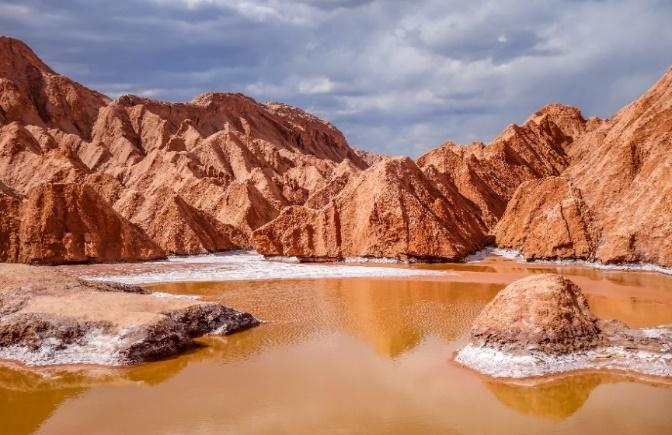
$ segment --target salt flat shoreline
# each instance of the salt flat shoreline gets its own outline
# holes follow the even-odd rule
[[[260,324],[251,314],[238,311],[217,303],[201,301],[197,299],[153,294],[139,287],[125,284],[104,282],[89,282],[50,267],[13,264],[0,264],[0,275],[4,277],[0,292],[0,359],[11,360],[34,366],[61,364],[94,364],[116,366],[129,365],[172,356],[194,347],[194,338],[208,334],[228,334],[244,330]]]
[[[404,267],[400,262],[354,259],[328,264],[307,264],[291,258],[269,259],[248,250],[224,253],[170,258],[151,262],[56,266],[31,266],[16,264],[0,264],[0,272],[6,279],[0,287],[0,335],[4,331],[6,336],[21,324],[30,331],[20,337],[16,343],[1,343],[0,358],[32,365],[81,364],[124,365],[177,354],[190,347],[195,336],[212,333],[229,333],[259,324],[252,316],[200,299],[199,295],[179,295],[161,292],[151,292],[151,287],[163,283],[209,281],[245,281],[319,279],[389,279],[472,280],[468,272]],[[218,324],[200,325],[198,330],[183,331],[179,339],[150,336],[146,326],[158,324],[173,332],[180,327],[165,322],[157,313],[180,313],[178,324],[196,323],[218,311]],[[145,317],[134,319],[122,317],[109,319],[103,307],[135,303],[142,304]],[[153,341],[157,348],[148,354],[130,357],[122,353],[123,342],[131,339],[141,342]],[[36,321],[46,325],[46,330],[69,325],[72,337],[68,336],[46,340],[33,330]],[[488,248],[463,264],[473,264],[491,256],[520,261],[517,252]],[[103,270],[92,274],[80,273],[88,267]],[[76,314],[69,317],[66,307],[79,307]],[[241,323],[227,323],[239,315],[246,319]],[[529,265],[541,265],[557,263],[520,262]],[[587,266],[591,265],[558,263],[559,266]],[[516,279],[508,276],[501,281]],[[493,373],[497,377],[507,373]],[[133,337],[139,330],[145,332]]]
[[[397,279],[411,278],[416,279],[442,279],[454,274],[454,271],[417,267],[423,264],[435,266],[443,264],[468,264],[481,261],[489,257],[499,257],[517,262],[523,265],[556,266],[576,266],[611,271],[625,271],[659,273],[672,276],[672,269],[650,264],[629,263],[607,264],[581,260],[525,260],[519,252],[515,250],[487,247],[468,256],[461,262],[424,263],[390,258],[352,257],[340,259],[318,259],[310,260],[293,257],[267,257],[252,251],[227,251],[218,253],[188,256],[173,256],[163,260],[126,263],[99,263],[91,266],[110,265],[110,271],[92,273],[84,271],[80,277],[91,280],[118,282],[132,285],[147,284],[161,284],[174,282],[249,281],[287,279],[317,279],[364,278]],[[58,266],[67,269],[87,266],[77,265]],[[152,266],[156,266],[157,270],[152,270]]]

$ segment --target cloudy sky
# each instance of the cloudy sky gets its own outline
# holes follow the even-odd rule
[[[510,122],[521,123],[532,112],[550,101],[579,105],[586,115],[607,116],[645,91],[672,63],[672,0],[545,0],[387,0],[0,0],[0,33],[24,39],[54,69],[113,97],[127,92],[173,101],[188,101],[201,92],[212,90],[244,92],[260,101],[281,101],[296,105],[335,123],[354,146],[386,153],[417,156],[448,139],[465,143],[478,139],[489,141]]]

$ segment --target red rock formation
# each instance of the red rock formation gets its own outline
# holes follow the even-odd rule
[[[592,219],[579,190],[573,187],[565,177],[549,177],[544,179],[525,182],[519,187],[508,205],[506,213],[497,226],[495,234],[497,245],[502,247],[519,249],[527,259],[543,258],[585,258],[590,256],[594,250],[596,237]]]
[[[0,261],[14,261],[19,258],[20,246],[19,237],[18,239],[20,222],[19,220],[21,201],[21,196],[0,182]]]
[[[27,124],[58,129],[64,132],[76,134],[86,138],[90,136],[91,127],[98,114],[98,110],[110,100],[106,97],[54,72],[35,55],[30,48],[21,41],[0,35],[0,113],[6,122],[17,121]]]
[[[205,93],[188,103],[167,103],[126,94],[113,101],[52,71],[22,42],[0,36],[0,187],[0,228],[2,257],[10,261],[71,261],[152,258],[163,253],[186,254],[254,246],[264,254],[338,258],[352,256],[441,259],[458,259],[485,244],[494,232],[498,245],[521,249],[528,258],[586,258],[609,262],[642,261],[672,266],[672,151],[672,71],[644,96],[608,120],[585,119],[576,108],[552,103],[534,114],[521,126],[511,125],[489,145],[479,143],[463,146],[447,143],[412,162],[353,149],[335,127],[299,109],[279,103],[261,104],[241,94]],[[31,198],[43,196],[54,183],[73,183],[94,193],[74,190],[62,202],[66,204],[88,198],[113,221],[109,229],[101,220],[83,230],[94,242],[70,249],[67,225],[49,227],[50,248],[16,235],[16,228]],[[138,246],[129,246],[111,228],[135,228]],[[39,219],[66,219],[59,205]],[[101,248],[104,237],[113,237],[110,251]],[[99,228],[102,234],[87,233]]]
[[[478,142],[466,147],[449,142],[419,158],[417,163],[427,172],[431,166],[435,169],[435,178],[446,180],[455,184],[459,192],[475,204],[480,209],[481,219],[492,228],[502,215],[515,190],[522,182],[547,176],[558,175],[568,164],[566,149],[573,140],[585,132],[588,125],[577,108],[555,104],[546,106],[529,118],[522,126],[510,125],[489,146]]]
[[[436,259],[459,259],[483,245],[487,228],[478,218],[475,208],[454,190],[451,195],[445,196],[435,188],[413,161],[407,158],[385,159],[351,179],[333,199],[319,209],[304,207],[290,207],[283,210],[278,218],[253,233],[254,244],[259,252],[266,255],[286,255],[290,256],[339,258],[348,257],[378,257]]]
[[[48,183],[33,189],[24,201],[3,193],[0,202],[4,213],[1,221],[3,242],[1,250],[3,256],[2,261],[52,264],[95,261],[132,260],[163,257],[165,253],[141,230],[123,218],[88,185]],[[10,211],[5,215],[4,210]]]
[[[521,249],[528,258],[581,258],[606,262],[647,262],[672,267],[672,70],[670,70],[643,96],[620,111],[613,117],[582,136],[568,147],[569,166],[561,173],[568,187],[559,189],[572,191],[570,195],[556,191],[558,182],[547,182],[521,186],[516,196],[520,200],[511,202],[496,231],[498,244]],[[573,203],[567,231],[561,230],[556,212],[561,209],[567,211],[568,200]],[[535,196],[546,200],[525,199],[526,196]]]
[[[549,105],[533,115],[522,127],[511,125],[490,145],[475,143],[468,147],[447,143],[417,160],[417,165],[405,159],[385,159],[361,174],[351,171],[335,174],[325,187],[315,192],[302,207],[285,209],[280,216],[253,234],[253,242],[259,252],[269,255],[292,255],[302,257],[324,257],[337,258],[353,256],[441,259],[459,259],[485,244],[489,228],[493,227],[504,212],[507,203],[520,183],[560,173],[567,165],[566,147],[577,137],[585,132],[588,124],[576,108],[558,105]],[[385,220],[378,218],[379,213],[386,216]],[[419,195],[416,186],[423,186]]]
[[[209,252],[250,246],[249,237],[252,231],[273,219],[287,206],[303,204],[313,192],[323,189],[343,161],[356,173],[368,166],[335,127],[299,109],[278,103],[262,104],[240,94],[205,93],[189,103],[166,103],[129,95],[113,101],[56,73],[47,66],[22,42],[3,37],[0,42],[0,182],[13,192],[28,197],[45,183],[84,183],[99,193],[121,218],[136,225],[145,235],[138,240],[151,239],[167,253],[181,254]],[[50,258],[36,247],[36,254],[4,255],[8,259],[27,261],[68,261],[141,258],[144,252],[150,258],[157,254],[143,249],[118,251],[118,257],[95,249],[86,253],[53,254]],[[15,213],[14,200],[4,195],[3,206]],[[55,227],[49,237],[66,239],[68,234],[57,235]],[[2,220],[8,222],[19,217],[13,216]],[[19,247],[26,253],[33,248]]]
[[[120,199],[115,203],[115,207],[123,216],[143,229],[149,237],[168,253],[175,254],[187,252],[194,253],[202,253],[229,250],[249,245],[247,236],[241,231],[236,228],[219,221],[212,216],[191,206],[179,195],[165,187],[146,197],[136,192],[126,190]]]

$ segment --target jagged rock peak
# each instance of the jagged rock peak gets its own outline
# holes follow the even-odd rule
[[[196,105],[208,107],[225,105],[223,106],[236,105],[234,106],[246,105],[258,107],[260,105],[257,101],[250,97],[241,93],[215,92],[206,92],[196,96],[192,99],[191,103]]]
[[[16,71],[23,70],[26,65],[31,65],[48,74],[57,74],[53,70],[40,59],[29,46],[22,41],[8,36],[0,35],[0,75],[4,76],[7,71]]]

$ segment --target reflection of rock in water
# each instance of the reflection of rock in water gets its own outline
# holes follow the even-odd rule
[[[173,377],[194,360],[189,354],[177,358],[125,368],[85,367],[64,367],[30,368],[4,363],[0,366],[0,434],[32,434],[66,401],[75,397],[92,387],[105,384],[140,383],[147,385],[156,385]],[[199,355],[196,351],[193,356]]]
[[[379,355],[395,358],[417,346],[427,334],[438,334],[446,340],[452,340],[466,330],[486,302],[494,296],[501,286],[489,284],[449,282],[421,282],[360,280],[358,281],[343,281],[333,284],[336,300],[343,305],[343,314],[347,319],[342,326],[364,341],[368,342]]]
[[[48,390],[27,392],[7,390],[0,388],[0,419],[1,433],[6,434],[17,435],[30,434],[34,433],[40,426],[64,401],[79,394],[80,390]]]
[[[83,388],[65,388],[55,389],[50,387],[49,383],[44,383],[44,379],[37,374],[29,371],[16,370],[4,368],[0,368],[0,431],[4,434],[20,435],[34,433],[47,418],[64,402],[70,398],[74,397],[84,390]]]
[[[566,419],[574,414],[585,404],[593,390],[599,385],[623,382],[629,382],[643,384],[658,388],[672,388],[672,380],[656,377],[649,377],[636,374],[588,372],[579,373],[575,372],[556,376],[549,378],[530,378],[526,380],[496,380],[491,378],[483,383],[501,403],[514,410],[519,412],[557,421]]]
[[[582,407],[591,393],[602,381],[601,376],[597,374],[582,374],[569,376],[532,385],[528,385],[486,380],[485,384],[498,400],[510,408],[525,414],[529,414],[553,420],[562,420],[572,415]]]

